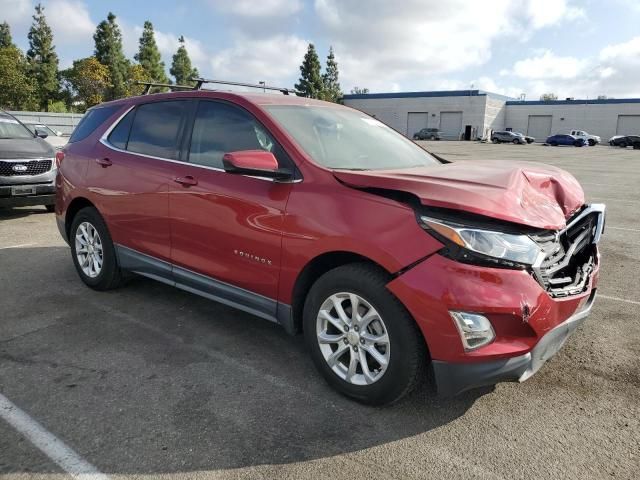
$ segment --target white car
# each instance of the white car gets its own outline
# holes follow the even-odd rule
[[[69,137],[63,137],[61,132],[52,129],[46,125],[42,124],[28,123],[23,124],[33,133],[44,139],[48,143],[54,147],[54,148],[59,149],[66,145]]]
[[[572,130],[569,134],[578,138],[582,138],[588,146],[593,146],[601,142],[601,137],[594,135],[592,135],[584,131],[580,130]]]

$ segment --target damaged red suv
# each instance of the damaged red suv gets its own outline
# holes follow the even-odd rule
[[[594,300],[599,266],[598,242],[604,229],[604,204],[585,204],[583,191],[573,176],[560,169],[540,164],[496,161],[445,163],[370,116],[343,106],[294,96],[195,90],[141,96],[103,104],[88,111],[59,158],[56,213],[59,229],[71,248],[72,258],[81,280],[96,291],[119,287],[126,273],[132,271],[281,324],[290,333],[303,332],[314,363],[328,382],[341,393],[370,404],[387,404],[410,392],[432,370],[438,393],[451,396],[475,387],[530,378],[558,350],[589,313]]]

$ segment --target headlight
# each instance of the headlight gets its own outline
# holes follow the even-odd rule
[[[541,252],[537,244],[526,235],[511,234],[495,231],[453,225],[421,215],[420,219],[424,228],[431,230],[463,249],[488,257],[496,263],[511,267],[522,267],[534,264]]]

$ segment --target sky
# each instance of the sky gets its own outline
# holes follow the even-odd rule
[[[144,21],[149,19],[155,27],[157,42],[168,70],[179,36],[183,34],[193,63],[204,77],[254,83],[262,81],[279,86],[292,87],[299,77],[299,66],[309,43],[314,43],[324,66],[329,46],[333,46],[339,66],[341,89],[347,94],[354,86],[365,87],[374,92],[442,90],[475,88],[514,97],[525,94],[527,100],[538,99],[542,93],[553,92],[559,97],[592,98],[601,95],[617,98],[640,96],[640,0],[405,0],[157,0],[149,1],[117,0],[42,0],[60,58],[61,68],[70,66],[73,60],[92,55],[94,27],[112,10],[123,32],[125,53],[131,58],[135,54]],[[28,47],[27,34],[36,1],[28,0],[0,0],[0,20],[10,23],[15,43],[24,50]]]

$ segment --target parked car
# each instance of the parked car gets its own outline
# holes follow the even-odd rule
[[[581,130],[572,130],[569,134],[577,138],[583,139],[588,146],[593,146],[600,143],[601,139],[599,136],[593,135]]]
[[[523,135],[515,133],[511,131],[495,131],[492,135],[491,140],[494,144],[503,143],[525,144],[528,143]]]
[[[55,200],[55,178],[56,174],[55,151],[49,144],[34,134],[16,118],[5,112],[0,111],[0,207],[10,207],[44,205],[48,211],[53,211]]]
[[[585,146],[586,142],[584,139],[575,137],[571,135],[560,134],[556,134],[547,138],[545,143],[552,146],[568,145],[579,147]]]
[[[524,134],[520,132],[514,132],[516,136],[517,135],[518,135],[524,138],[527,144],[531,144],[531,143],[535,142],[535,138]]]
[[[110,290],[123,284],[124,272],[134,272],[223,303],[282,325],[289,333],[303,332],[311,357],[323,377],[340,392],[367,404],[387,404],[409,393],[431,370],[440,395],[452,395],[480,386],[527,379],[561,348],[566,338],[585,320],[593,304],[601,261],[597,246],[604,224],[605,205],[585,203],[583,191],[574,177],[559,168],[538,164],[490,161],[445,163],[370,116],[344,106],[290,95],[197,90],[125,98],[89,109],[62,152],[57,181],[56,219],[60,232],[70,245],[72,261],[82,282],[94,290]]]
[[[616,136],[612,137],[609,141],[609,145],[618,147],[625,148],[632,145],[634,149],[640,149],[640,135],[628,135],[626,136]]]
[[[441,140],[442,136],[441,132],[436,128],[423,128],[418,132],[413,135],[413,140]]]
[[[63,136],[62,132],[54,130],[46,125],[42,124],[28,123],[24,123],[31,132],[44,139],[44,140],[55,148],[60,148],[67,143],[67,137]]]

